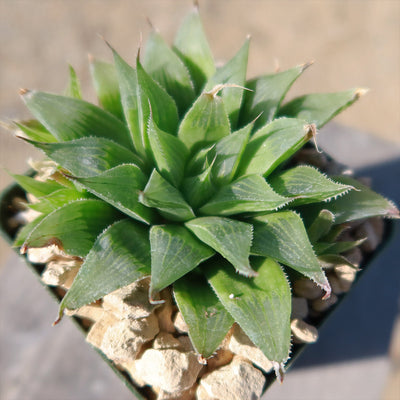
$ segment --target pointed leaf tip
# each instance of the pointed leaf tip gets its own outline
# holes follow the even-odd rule
[[[279,363],[275,361],[272,361],[273,366],[276,376],[277,380],[282,384],[284,379],[285,374],[284,365],[283,363]]]
[[[305,63],[301,65],[300,64],[301,70],[301,72],[303,72],[315,63],[315,60],[311,60],[311,61]]]
[[[256,276],[254,270],[250,267],[249,262],[250,249],[253,235],[253,228],[250,224],[239,221],[221,217],[201,217],[192,220],[185,223],[185,226],[190,230],[203,242],[219,253],[231,263],[239,273],[245,276]]]
[[[258,272],[259,276],[253,279],[238,276],[229,265],[217,260],[215,264],[211,262],[206,265],[205,272],[210,283],[220,301],[249,338],[264,354],[269,359],[281,364],[288,359],[290,348],[290,326],[291,298],[290,287],[286,277],[279,264],[269,258],[256,258],[253,263],[254,269]]]
[[[22,96],[23,96],[31,92],[30,90],[24,88],[20,88],[19,90],[19,94]]]
[[[321,285],[320,284],[321,288],[325,291],[324,297],[323,295],[322,300],[326,300],[330,298],[332,293],[332,290],[330,284],[328,283],[329,284]]]
[[[369,88],[357,88],[355,91],[354,95],[357,100],[361,97],[367,94],[370,90]]]

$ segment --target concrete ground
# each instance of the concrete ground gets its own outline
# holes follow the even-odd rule
[[[389,172],[378,166],[389,160],[398,165],[400,140],[400,2],[395,0],[353,1],[342,2],[329,0],[266,1],[256,0],[200,0],[201,12],[213,52],[218,60],[226,60],[238,49],[248,33],[252,34],[252,44],[249,62],[249,76],[273,71],[278,61],[282,70],[310,60],[317,61],[292,88],[288,97],[308,92],[341,90],[353,87],[369,87],[372,91],[357,104],[335,119],[340,123],[353,128],[338,130],[328,126],[323,135],[327,149],[334,147],[340,148],[337,155],[345,163],[358,168],[375,165],[363,170],[370,175]],[[112,0],[63,1],[59,0],[0,0],[0,120],[5,121],[29,116],[17,94],[20,86],[52,92],[62,92],[67,78],[67,63],[72,64],[78,72],[86,98],[95,102],[87,65],[87,52],[110,61],[110,53],[97,34],[103,34],[129,62],[133,62],[139,41],[139,31],[145,36],[149,32],[146,17],[171,41],[178,22],[191,8],[191,0]],[[39,157],[37,153],[0,127],[0,167],[6,167],[13,172],[20,173],[27,169],[25,160],[29,157]],[[394,372],[394,378],[388,381],[385,400],[397,400],[396,394],[391,387],[398,388],[399,374]],[[0,270],[11,255],[9,248],[0,239]],[[0,191],[12,180],[6,173],[0,169]],[[387,183],[387,187],[398,187],[398,177]],[[368,133],[364,134],[347,134],[355,130]],[[385,180],[376,175],[378,183]]]

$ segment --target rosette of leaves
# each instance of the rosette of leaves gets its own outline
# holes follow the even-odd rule
[[[331,290],[323,268],[328,259],[344,260],[340,254],[360,242],[335,242],[341,227],[349,221],[372,216],[398,216],[398,211],[392,203],[350,178],[326,176],[311,166],[288,167],[290,158],[315,135],[316,130],[359,98],[359,89],[327,94],[309,94],[284,103],[285,94],[308,65],[247,80],[246,73],[249,45],[248,38],[232,59],[217,69],[195,9],[183,22],[171,48],[155,30],[149,35],[143,59],[138,55],[135,67],[129,66],[113,48],[114,64],[91,59],[90,68],[100,107],[82,100],[79,82],[72,67],[67,91],[61,96],[37,91],[21,90],[22,97],[35,119],[16,124],[25,140],[43,151],[56,167],[46,182],[15,174],[16,181],[39,200],[28,206],[42,214],[20,231],[15,243],[24,252],[28,248],[57,244],[68,254],[82,258],[84,262],[72,286],[60,304],[60,318],[64,309],[76,309],[132,282],[151,276],[149,301],[160,302],[159,292],[170,286],[185,321],[194,347],[203,358],[211,357],[235,321],[274,364],[279,374],[290,354],[291,288],[287,272],[293,270],[311,279],[329,295]]]

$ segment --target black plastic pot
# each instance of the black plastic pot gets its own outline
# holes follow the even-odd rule
[[[12,200],[17,197],[25,198],[25,193],[18,185],[14,184],[4,190],[0,195],[0,233],[11,246],[19,227],[12,228],[6,222],[19,211],[13,207]],[[357,274],[356,283],[366,271],[373,260],[382,250],[390,240],[393,232],[393,222],[386,219],[384,233],[382,241],[375,251],[364,256],[362,270]],[[140,389],[134,386],[128,375],[119,370],[98,348],[94,348],[97,352],[128,388],[138,400],[146,400],[146,389]],[[27,265],[32,270],[49,293],[58,302],[62,299],[62,294],[59,290],[50,287],[44,284],[40,279],[40,275],[45,265],[30,263],[25,256],[20,256],[24,258]],[[313,320],[313,325],[319,329],[325,322],[331,314],[335,311],[346,296],[346,293],[338,296],[338,302],[326,312],[317,320]],[[303,344],[301,345],[295,344],[292,349],[292,356],[287,365],[287,369],[291,367],[295,361],[301,354],[307,345]],[[264,393],[275,380],[275,374],[272,372],[266,375],[266,384],[264,388]],[[85,336],[87,331],[79,318],[73,317],[74,321]],[[14,251],[18,252],[17,247]]]

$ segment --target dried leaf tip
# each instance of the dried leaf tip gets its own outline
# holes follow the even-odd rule
[[[97,32],[97,36],[102,40],[110,47],[111,47],[109,43],[104,37],[102,34],[98,33]]]
[[[387,217],[394,219],[400,219],[400,210],[397,208],[395,204],[391,203],[391,207],[388,211]]]
[[[276,376],[277,380],[282,384],[284,379],[285,372],[283,363],[279,363],[275,361],[272,361],[273,366]]]
[[[7,130],[14,131],[16,130],[17,125],[16,121],[12,121],[12,123],[8,123],[5,121],[0,120],[0,127],[1,127]]]
[[[58,317],[52,324],[53,327],[59,324],[60,323],[63,316],[63,313],[61,313]]]
[[[276,57],[274,57],[274,72],[276,73],[280,72],[281,68],[280,67],[280,63],[278,58]]]
[[[199,0],[193,0],[193,5],[195,9],[196,10],[198,11],[200,6],[199,5]]]
[[[150,288],[149,296],[149,300],[150,304],[155,305],[164,304],[165,302],[165,300],[161,298],[160,299],[159,292],[154,291],[151,289]],[[157,295],[158,299],[155,298]]]
[[[159,31],[154,25],[148,16],[145,17],[145,18],[150,28],[153,32],[157,32],[158,33]]]
[[[303,72],[309,67],[314,64],[315,60],[312,60],[310,61],[300,65],[301,71],[302,72]]]
[[[330,298],[331,297],[332,291],[331,287],[329,283],[326,284],[321,286],[322,288],[325,292],[324,297],[323,295],[322,300],[326,300]]]
[[[88,55],[88,60],[90,64],[93,64],[95,60],[94,56],[90,53]]]
[[[31,92],[29,89],[21,88],[19,89],[19,93],[22,97],[23,96]]]
[[[367,88],[357,88],[354,93],[354,97],[356,100],[363,96],[369,92],[369,89]]]
[[[225,88],[239,88],[243,90],[252,91],[254,90],[235,84],[231,84],[227,83],[228,84],[218,84],[213,87],[210,91],[202,93],[212,98],[215,98],[219,92]]]
[[[305,139],[313,139],[314,144],[316,149],[318,153],[322,153],[322,152],[319,148],[316,140],[316,136],[318,133],[317,129],[316,124],[312,123],[314,124],[309,124],[304,126],[304,129],[306,133],[305,137],[307,138]]]
[[[208,364],[207,360],[203,355],[199,354],[197,358],[198,363],[203,365],[207,365]]]

